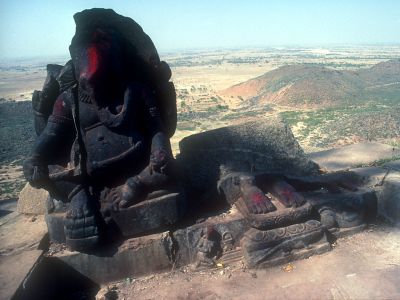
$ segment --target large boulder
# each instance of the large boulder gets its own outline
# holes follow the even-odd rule
[[[320,171],[318,165],[309,160],[296,140],[289,126],[283,122],[281,118],[272,117],[225,127],[189,136],[185,138],[179,143],[180,153],[177,158],[187,190],[190,194],[200,196],[216,190],[217,180],[227,172],[273,172],[299,176],[316,174]]]

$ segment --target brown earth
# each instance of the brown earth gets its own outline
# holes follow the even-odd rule
[[[168,273],[152,275],[144,278],[131,278],[105,286],[99,293],[97,299],[105,299],[100,296],[107,293],[117,295],[119,299],[271,299],[399,299],[400,295],[399,281],[400,269],[400,262],[398,252],[398,244],[400,240],[400,230],[380,225],[371,226],[369,230],[356,235],[338,240],[333,250],[327,253],[291,263],[287,265],[260,270],[252,270],[245,267],[241,263],[198,272],[194,272],[187,268],[175,270]]]
[[[284,66],[266,73],[258,77],[236,85],[221,91],[221,95],[229,97],[241,97],[251,105],[272,104],[290,106],[299,108],[306,107],[322,107],[337,106],[341,104],[357,104],[381,97],[386,101],[391,100],[400,101],[400,60],[390,60],[378,64],[368,69],[350,70],[336,70],[323,66],[315,64],[301,64]]]
[[[171,66],[177,92],[178,118],[178,128],[171,142],[175,154],[179,153],[178,142],[186,136],[203,131],[262,117],[293,110],[296,105],[258,105],[248,106],[251,88],[245,97],[220,95],[219,91],[264,74],[272,74],[283,66],[299,64],[314,65],[328,72],[354,72],[363,73],[364,69],[386,60],[400,57],[400,47],[361,48],[345,47],[327,49],[287,48],[208,50],[166,53],[163,57]],[[29,153],[35,138],[30,99],[34,89],[41,89],[46,75],[45,67],[47,63],[65,63],[68,57],[44,57],[35,59],[24,59],[0,63],[0,159],[0,199],[14,199],[24,184],[21,167],[22,161]],[[295,116],[285,115],[294,131],[301,144],[307,151],[324,149],[342,143],[349,143],[367,140],[375,140],[383,135],[387,138],[397,138],[399,132],[391,128],[397,128],[398,111],[389,105],[377,112],[354,116],[352,112],[346,113],[345,120],[338,114],[325,118],[321,117],[314,123],[312,113],[304,110]],[[399,75],[398,65],[382,63],[368,70],[373,70],[363,77],[368,83],[368,93],[375,95],[381,100],[385,98],[394,99],[400,95],[398,84],[387,79]],[[288,84],[278,90],[273,101],[277,102],[296,87]],[[372,128],[373,132],[366,134],[365,127]],[[302,92],[300,88],[298,94],[306,93],[307,89]],[[301,121],[304,126],[297,126]],[[326,89],[322,84],[320,89]],[[314,85],[312,89],[320,88]],[[300,133],[296,134],[296,127]],[[353,128],[357,129],[353,135]]]

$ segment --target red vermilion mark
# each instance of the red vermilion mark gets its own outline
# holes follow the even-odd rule
[[[67,110],[66,107],[66,106],[62,98],[60,96],[56,101],[53,107],[53,114],[59,116],[63,116],[65,115]]]
[[[255,204],[259,204],[263,203],[263,202],[265,198],[263,194],[259,193],[254,193],[251,198],[252,200]]]
[[[88,48],[88,57],[89,61],[88,72],[89,77],[93,75],[97,70],[99,65],[99,53],[98,49],[94,46]]]
[[[88,78],[92,77],[97,70],[98,70],[100,58],[100,54],[99,51],[96,46],[92,46],[87,49],[87,64],[86,68],[83,69],[80,75],[82,77],[88,77]]]

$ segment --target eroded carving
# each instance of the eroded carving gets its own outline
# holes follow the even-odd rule
[[[33,186],[46,188],[54,198],[69,203],[65,217],[64,225],[67,244],[73,249],[85,251],[98,245],[109,224],[115,222],[115,218],[121,218],[117,224],[126,224],[124,210],[132,217],[135,212],[135,206],[147,201],[162,203],[178,199],[176,186],[173,157],[169,140],[176,128],[176,103],[174,86],[170,81],[171,71],[167,63],[161,61],[151,40],[134,20],[119,15],[109,9],[91,9],[75,14],[76,31],[70,46],[71,60],[64,66],[49,65],[47,78],[42,91],[34,93],[33,101],[36,129],[38,137],[31,155],[24,164],[24,172],[27,179]],[[167,226],[176,221],[180,213],[168,211],[167,217],[162,216],[154,222],[137,223],[136,233],[153,230],[160,226]],[[158,202],[150,199],[158,191]]]
[[[271,262],[275,259],[287,258],[295,252],[301,249],[311,249],[318,243],[327,243],[325,235],[325,230],[321,223],[315,220],[310,220],[305,223],[295,224],[289,226],[263,231],[253,228],[246,232],[241,242],[246,262],[250,267],[254,267],[261,266],[265,263]]]

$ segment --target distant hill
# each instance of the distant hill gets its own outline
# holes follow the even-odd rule
[[[244,104],[255,105],[272,103],[280,105],[300,107],[318,107],[337,106],[343,104],[356,104],[368,101],[388,101],[392,102],[396,101],[400,103],[400,60],[396,59],[380,63],[368,69],[361,69],[356,71],[338,70],[331,69],[320,65],[308,64],[292,65],[284,66],[266,73],[261,76],[233,86],[221,92],[222,95],[230,97],[239,97],[243,98]]]

